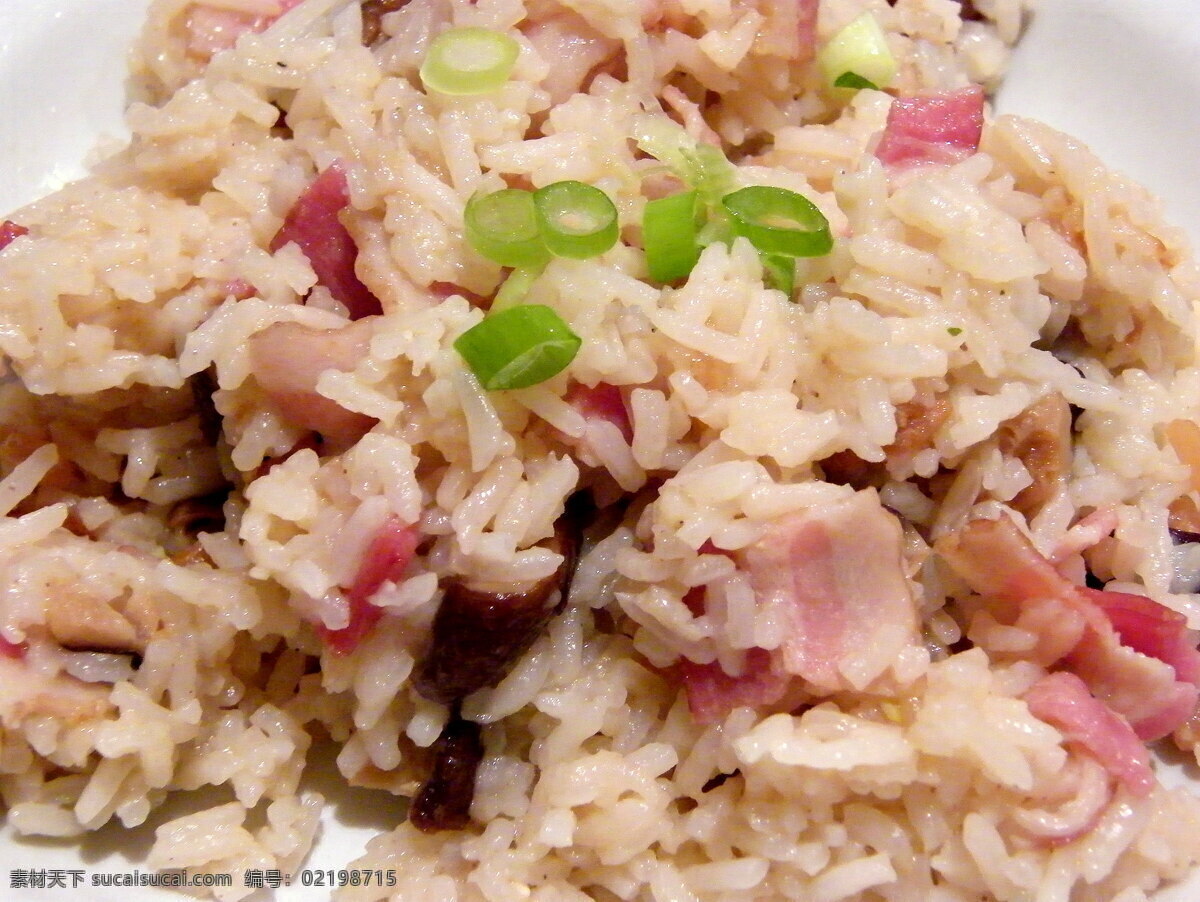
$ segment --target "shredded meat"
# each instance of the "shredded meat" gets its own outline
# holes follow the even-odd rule
[[[1070,470],[1072,457],[1072,422],[1069,404],[1059,393],[1053,393],[1044,397],[1017,416],[1003,423],[998,432],[999,449],[1004,455],[1019,458],[1032,477],[1033,483],[1016,496],[1011,505],[1029,518],[1042,508],[1061,488]]]
[[[922,392],[910,401],[897,405],[897,430],[895,439],[885,449],[889,459],[909,459],[916,454],[931,447],[938,431],[946,421],[951,411],[949,402],[945,397],[934,395],[930,392]]]
[[[370,320],[359,320],[342,328],[321,330],[290,322],[276,323],[250,337],[248,349],[255,378],[285,418],[294,424],[320,433],[332,451],[344,450],[357,442],[377,422],[374,418],[348,410],[317,392],[316,387],[321,374],[330,369],[345,371],[353,369],[366,353],[370,335]]]

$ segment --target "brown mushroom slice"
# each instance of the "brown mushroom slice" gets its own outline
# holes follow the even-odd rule
[[[426,833],[446,830],[461,830],[470,823],[470,807],[473,800],[477,771],[484,754],[480,725],[454,714],[447,723],[433,746],[434,764],[430,775],[411,802],[408,816],[411,823],[418,829]]]
[[[385,15],[400,10],[408,4],[411,0],[365,0],[361,4],[362,32],[362,44],[368,48],[372,47],[383,37],[382,20]]]
[[[578,556],[582,527],[581,505],[578,495],[568,501],[566,511],[556,525],[555,535],[544,545],[564,557],[556,571],[523,591],[483,591],[457,579],[449,580],[433,623],[431,647],[414,679],[417,690],[429,700],[450,704],[480,689],[496,685],[536,640],[552,616],[565,605]]]
[[[48,601],[45,613],[46,625],[52,637],[63,649],[125,653],[139,653],[144,651],[145,643],[134,623],[105,600],[69,589],[64,589]]]

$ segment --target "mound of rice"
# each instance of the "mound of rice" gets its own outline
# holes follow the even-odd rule
[[[22,834],[70,838],[113,821],[141,825],[171,792],[222,786],[228,802],[161,825],[146,865],[235,875],[219,899],[242,898],[247,869],[299,870],[314,840],[323,798],[299,786],[313,739],[335,741],[340,774],[395,808],[397,825],[346,867],[396,872],[398,885],[345,886],[341,900],[1136,900],[1200,862],[1200,803],[1157,782],[1147,742],[1195,752],[1200,661],[1200,373],[1196,353],[1197,272],[1180,233],[1161,223],[1156,202],[1065,135],[1018,117],[989,119],[967,149],[938,131],[915,162],[888,154],[906,102],[969,100],[997,83],[1027,11],[1015,0],[661,0],[155,0],[136,56],[131,145],[61,192],[11,214],[0,250],[0,574],[0,788],[11,825]],[[531,387],[486,391],[453,342],[485,317],[509,271],[477,253],[464,236],[464,209],[474,195],[566,180],[600,187],[617,206],[621,240],[598,257],[553,259],[527,276],[521,301],[551,307],[582,341],[566,369]],[[790,297],[746,238],[707,243],[689,276],[666,285],[649,278],[640,227],[647,200],[687,186],[637,139],[662,130],[730,162],[731,188],[765,184],[807,196],[830,223],[833,251],[798,261]],[[419,71],[433,37],[460,25],[506,34],[521,48],[511,77],[496,91],[454,97],[424,88]],[[345,178],[346,201],[332,227],[376,310],[357,312],[289,222],[329,172]],[[499,637],[450,605],[535,598],[541,618],[506,665],[461,691],[429,689],[430,657],[469,676]],[[865,12],[880,26],[899,69],[886,89],[832,90],[815,55]],[[574,498],[588,501],[577,565],[560,540]]]

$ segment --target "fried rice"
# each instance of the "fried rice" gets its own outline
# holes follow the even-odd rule
[[[316,840],[324,799],[303,781],[314,744],[332,743],[343,780],[373,790],[396,824],[344,867],[398,877],[340,889],[341,900],[1138,900],[1200,861],[1200,803],[1158,779],[1159,753],[1196,754],[1200,676],[1200,388],[1195,315],[1200,283],[1182,233],[1162,222],[1157,200],[1052,127],[985,109],[1030,10],[1019,0],[154,0],[134,55],[129,145],[56,194],[10,214],[0,232],[0,790],[15,832],[59,839],[149,821],[167,796],[215,786],[224,802],[160,823],[145,866],[235,875],[218,899],[243,898],[252,870],[297,874]],[[581,183],[612,201],[618,237],[595,254],[554,254],[515,269],[472,239],[467,222],[479,198]],[[578,348],[528,384],[492,384],[461,336],[519,309],[549,310]],[[833,247],[780,258],[753,227],[730,230],[733,193],[759,187],[812,206]],[[454,94],[433,87],[426,64],[437,37],[470,27],[518,52],[498,84]],[[685,273],[654,278],[650,205],[696,190],[704,219]],[[884,85],[830,83],[829,47],[865,21],[895,67]]]

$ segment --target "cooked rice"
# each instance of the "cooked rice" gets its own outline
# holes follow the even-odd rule
[[[85,179],[10,216],[30,231],[0,252],[0,351],[13,376],[0,384],[0,638],[0,791],[18,833],[62,837],[146,821],[169,792],[225,786],[230,802],[161,824],[146,865],[235,874],[218,898],[240,899],[247,868],[298,870],[314,841],[322,798],[300,784],[313,737],[336,741],[340,774],[395,807],[397,824],[347,867],[397,872],[398,886],[347,886],[338,898],[368,900],[1138,899],[1200,862],[1200,807],[1185,789],[1132,792],[1059,728],[1035,717],[1024,697],[1050,670],[1027,623],[1001,621],[931,547],[978,518],[1008,517],[1065,576],[1149,597],[1200,628],[1200,545],[1171,543],[1172,516],[1200,502],[1200,447],[1177,437],[1200,416],[1195,314],[1198,275],[1180,232],[1161,223],[1156,200],[1051,127],[1005,115],[986,124],[978,154],[897,177],[873,155],[893,97],[998,81],[1027,11],[1023,0],[821,0],[818,44],[868,9],[883,27],[901,70],[890,90],[833,95],[809,59],[786,60],[788,3],[711,0],[414,0],[382,18],[383,41],[365,49],[358,2],[306,0],[277,19],[274,0],[155,0],[136,54],[131,144]],[[403,803],[424,781],[449,711],[419,694],[415,681],[448,580],[524,588],[557,573],[563,557],[547,544],[569,496],[584,487],[610,514],[584,549],[568,604],[500,683],[466,697],[460,715],[485,727],[469,828],[429,835],[402,821]],[[833,514],[887,520],[912,608],[885,639],[875,632],[825,680],[793,676],[784,694],[705,718],[688,709],[687,668],[716,667],[735,683],[788,656],[795,623],[757,594],[751,565],[778,528]],[[566,179],[597,185],[616,201],[625,240],[592,260],[552,259],[526,297],[554,309],[584,341],[566,371],[530,389],[485,392],[452,343],[480,319],[506,274],[463,240],[463,208],[473,193]],[[638,227],[657,166],[629,140],[646,122],[671,116],[736,162],[736,183],[789,187],[821,207],[837,239],[830,255],[800,261],[794,304],[764,283],[763,263],[748,241],[709,244],[684,285],[649,282]],[[336,159],[347,170],[358,275],[383,305],[350,365],[321,372],[310,392],[378,422],[347,449],[323,448],[278,405],[248,349],[275,324],[340,330],[348,316],[295,245],[267,250],[298,195]],[[423,91],[416,73],[431,38],[453,23],[512,34],[523,47],[512,80],[492,94],[456,98]],[[391,520],[419,526],[420,555],[371,599],[384,614],[354,650],[341,655],[319,638],[355,617],[348,595],[374,538]],[[1022,497],[1038,480],[1039,459],[1005,446],[1004,429],[1049,396],[1075,410],[1067,475],[1032,515]],[[631,432],[570,402],[574,384],[620,389]],[[197,23],[214,10],[265,25],[215,53]],[[224,438],[213,443],[193,391],[208,372]],[[1064,841],[1046,826],[1088,805],[1095,817]],[[910,416],[943,412],[915,447],[902,448]],[[860,492],[830,462],[851,457],[873,474]],[[888,544],[845,549],[864,571]],[[1193,752],[1196,727],[1183,725],[1175,741]]]

